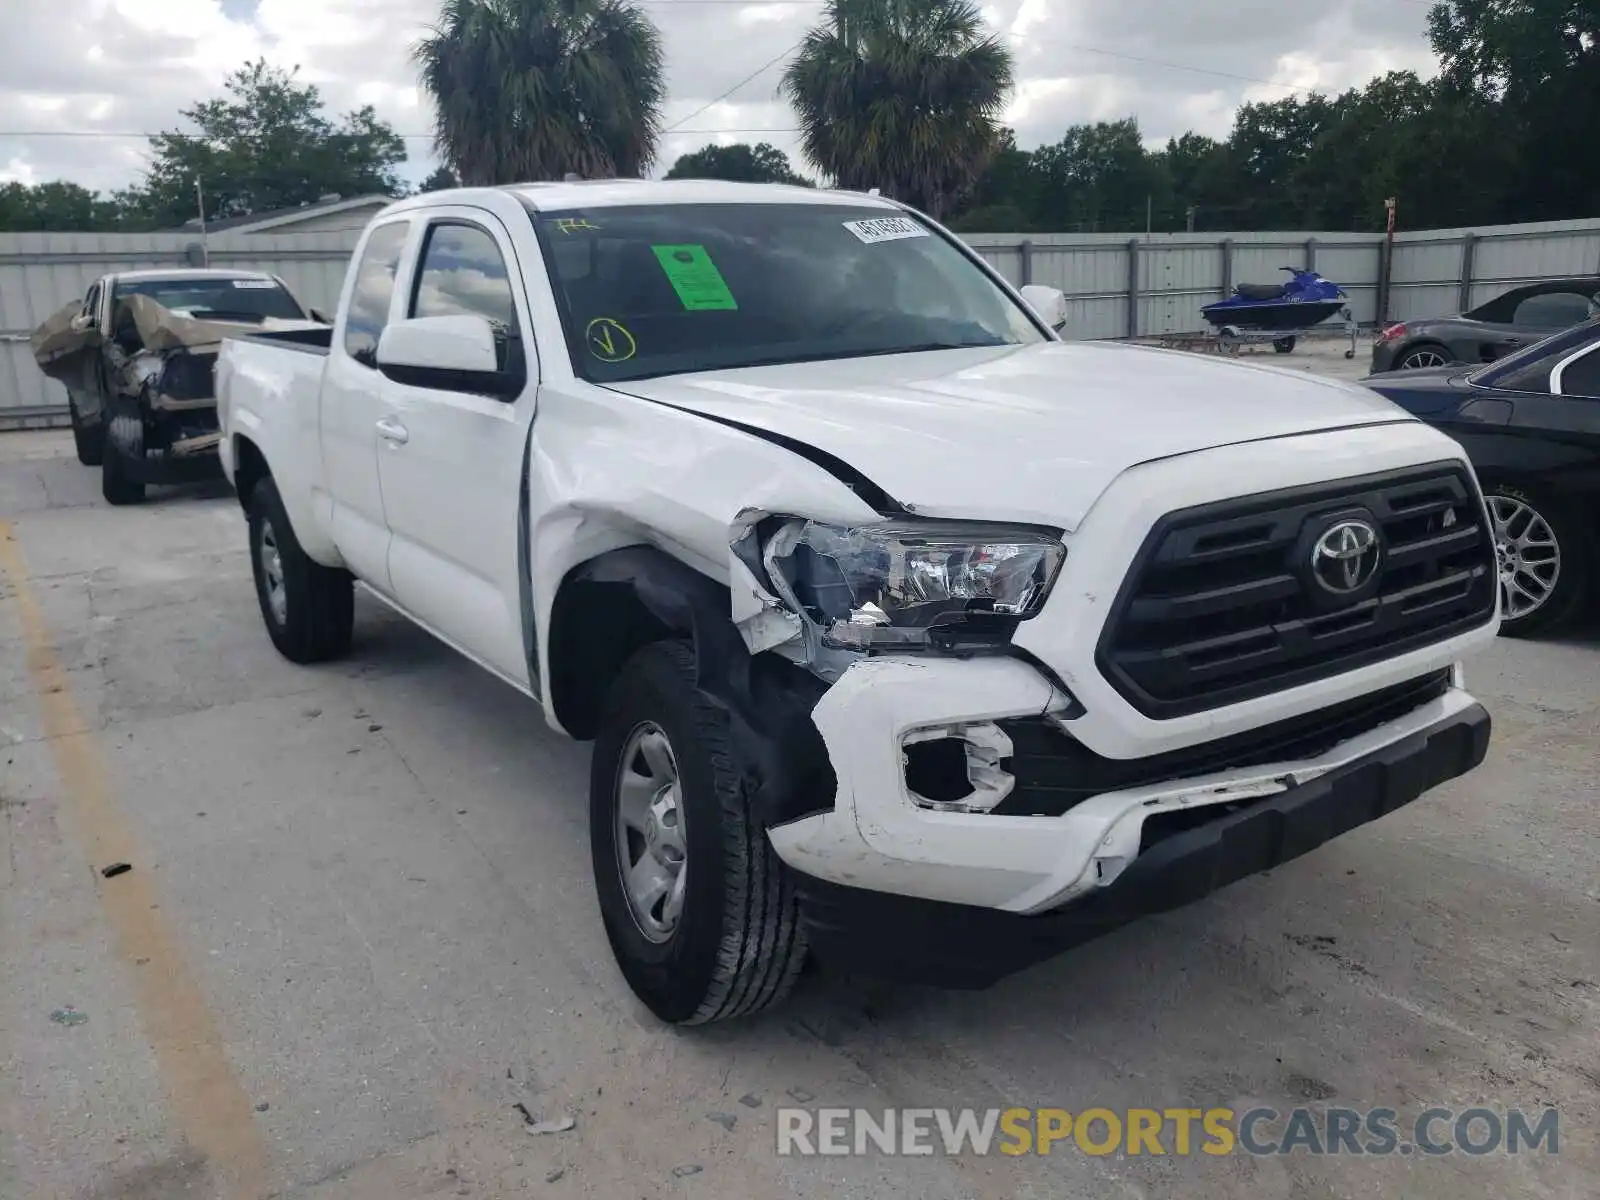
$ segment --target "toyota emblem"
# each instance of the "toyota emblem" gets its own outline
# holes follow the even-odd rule
[[[1316,541],[1311,552],[1311,571],[1318,584],[1328,592],[1338,596],[1350,595],[1361,590],[1373,580],[1379,568],[1382,553],[1378,532],[1374,526],[1365,521],[1352,519],[1342,521],[1330,527]]]

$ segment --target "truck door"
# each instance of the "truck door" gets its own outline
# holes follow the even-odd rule
[[[520,491],[537,390],[538,366],[522,272],[508,231],[495,217],[479,209],[452,206],[428,210],[406,291],[405,306],[395,319],[466,315],[485,317],[496,329],[500,368],[526,379],[519,393],[502,398],[450,386],[416,386],[389,379],[385,396],[388,427],[378,462],[390,535],[389,570],[396,599],[418,619],[484,665],[521,686],[530,686],[522,629],[517,542]]]
[[[397,305],[396,279],[412,228],[412,221],[404,217],[375,226],[367,235],[330,350],[319,413],[322,471],[331,503],[330,527],[336,545],[354,573],[376,591],[393,595],[388,570],[389,534],[379,476],[380,424],[389,412],[385,393],[391,385],[377,370],[375,355],[378,339]]]

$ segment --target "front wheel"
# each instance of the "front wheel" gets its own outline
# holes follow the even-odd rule
[[[1275,352],[1279,354],[1287,354],[1292,353],[1297,343],[1296,337],[1287,337],[1275,340],[1272,344]]]
[[[353,628],[353,580],[344,570],[322,566],[308,557],[298,543],[274,481],[270,477],[257,482],[248,499],[249,548],[259,604],[271,640],[280,653],[293,662],[307,664],[337,657],[349,649]]]
[[[1560,502],[1545,494],[1505,483],[1486,483],[1485,496],[1493,522],[1502,611],[1501,633],[1514,638],[1552,632],[1569,623],[1585,606],[1593,569],[1594,545],[1584,527]]]
[[[633,991],[657,1017],[672,1024],[702,1024],[757,1012],[782,1000],[793,988],[807,953],[791,882],[742,791],[726,713],[706,700],[695,685],[695,656],[687,642],[671,641],[648,645],[627,663],[609,696],[592,757],[590,811],[592,863],[603,924],[623,976]]]
[[[69,413],[76,454],[80,464],[93,467],[102,465],[104,434],[103,425],[98,421],[91,423],[85,421],[80,412],[76,399],[69,394]]]
[[[143,482],[131,477],[129,468],[136,462],[142,463],[145,457],[144,421],[138,410],[128,411],[120,406],[111,410],[102,444],[102,495],[108,503],[115,506],[137,504],[145,498],[146,486]]]

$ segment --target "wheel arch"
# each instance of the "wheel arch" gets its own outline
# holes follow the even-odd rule
[[[562,729],[577,740],[592,740],[598,731],[610,689],[633,654],[652,642],[675,638],[689,641],[694,656],[695,686],[709,702],[728,712],[738,767],[757,819],[768,826],[832,806],[838,785],[822,739],[809,715],[829,686],[801,666],[770,652],[752,656],[733,622],[728,588],[653,546],[636,545],[607,551],[568,570],[550,608],[547,671],[549,709]]]
[[[271,477],[271,472],[263,453],[253,440],[242,434],[234,434],[232,443],[233,485],[236,496],[242,508],[248,510],[250,497],[256,485],[263,479]]]

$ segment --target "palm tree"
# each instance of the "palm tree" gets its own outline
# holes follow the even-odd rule
[[[865,190],[875,187],[938,217],[959,193],[973,184],[1000,142],[997,121],[1012,83],[1012,55],[999,39],[985,33],[979,7],[968,0],[829,0],[823,22],[806,35],[780,86],[796,110],[802,127],[802,150],[807,160],[846,189]]]
[[[445,0],[440,20],[412,50],[425,88],[436,104],[435,137],[439,155],[468,186],[562,178],[568,172],[586,177],[637,176],[653,161],[661,132],[661,108],[665,93],[661,36],[655,24],[628,0]]]

